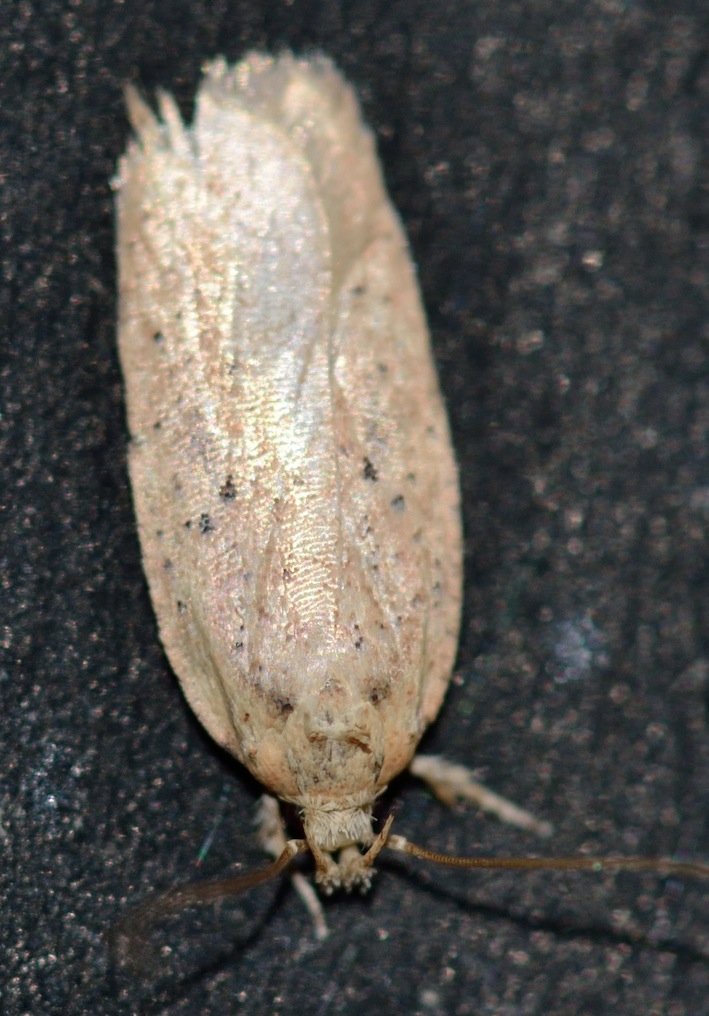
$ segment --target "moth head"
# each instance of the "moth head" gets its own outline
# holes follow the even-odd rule
[[[388,819],[379,835],[375,837],[372,828],[371,805],[363,807],[343,808],[336,810],[304,809],[302,816],[307,845],[315,861],[315,879],[321,890],[328,895],[335,889],[343,888],[348,891],[358,888],[364,891],[369,888],[374,871],[373,866],[374,861],[386,842],[393,819],[393,815]]]

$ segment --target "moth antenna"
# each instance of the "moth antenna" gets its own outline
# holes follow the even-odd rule
[[[534,857],[526,858],[465,857],[438,853],[412,843],[403,836],[390,835],[386,844],[388,848],[437,864],[461,868],[531,870],[555,871],[559,870],[574,871],[588,870],[596,872],[611,871],[640,871],[651,872],[664,876],[674,876],[682,878],[709,878],[709,863],[676,860],[660,857],[618,857],[578,856],[555,858]]]
[[[368,849],[363,858],[363,863],[367,865],[371,866],[381,850],[388,846],[391,839],[390,830],[396,814],[392,812],[387,819],[381,830]]]
[[[211,903],[221,899],[239,894],[276,877],[286,868],[297,855],[309,849],[306,840],[290,840],[276,860],[268,866],[246,874],[231,876],[221,879],[191,883],[154,894],[141,904],[131,910],[115,924],[109,935],[109,944],[111,952],[118,965],[136,970],[146,969],[155,953],[150,943],[150,932],[157,922],[195,904]]]

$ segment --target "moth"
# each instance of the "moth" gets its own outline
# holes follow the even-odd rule
[[[393,778],[411,764],[423,733],[436,716],[450,680],[460,624],[462,544],[457,470],[414,268],[401,222],[386,193],[372,135],[363,123],[354,92],[327,58],[251,54],[231,68],[221,58],[209,64],[197,94],[193,124],[185,127],[173,98],[160,92],[157,117],[132,88],[126,95],[135,136],[118,166],[117,191],[120,358],[124,375],[130,436],[129,466],[144,565],[163,644],[190,706],[215,740],[248,768],[273,796],[298,808],[305,840],[276,838],[280,869],[301,849],[310,849],[322,889],[368,885],[374,859],[383,846],[434,857],[390,832],[391,821],[375,834],[371,807]],[[531,816],[474,783],[465,770],[435,759],[416,759],[412,766],[446,798],[460,794],[524,826],[549,831]],[[592,867],[595,859],[575,858],[565,866]],[[479,866],[485,859],[447,859]]]

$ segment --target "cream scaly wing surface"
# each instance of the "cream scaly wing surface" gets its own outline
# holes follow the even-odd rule
[[[417,289],[399,221],[385,194],[371,136],[362,125],[354,95],[328,62],[250,57],[231,71],[219,60],[210,67],[198,96],[194,129],[185,129],[170,98],[161,97],[161,123],[134,97],[130,112],[138,133],[121,165],[119,206],[120,340],[132,440],[130,465],[145,564],[164,645],[193,709],[212,735],[269,784],[282,762],[278,742],[293,711],[317,696],[335,696],[343,717],[357,729],[380,725],[375,778],[383,783],[406,764],[422,731],[438,710],[455,654],[460,594],[460,538],[456,474]],[[284,796],[296,796],[302,788],[281,774],[271,786]],[[379,713],[375,721],[356,719],[362,701]]]

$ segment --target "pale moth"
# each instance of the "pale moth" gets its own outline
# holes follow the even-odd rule
[[[414,755],[420,738],[439,710],[455,658],[460,618],[462,545],[457,472],[417,283],[402,225],[386,194],[372,136],[363,123],[354,93],[328,59],[252,54],[231,68],[221,58],[208,65],[198,92],[192,127],[184,126],[173,98],[160,92],[158,119],[132,88],[126,94],[135,137],[120,162],[117,183],[120,355],[125,381],[130,436],[129,464],[144,564],[163,644],[190,705],[213,738],[244,764],[272,795],[300,809],[305,839],[287,841],[271,807],[263,838],[280,859],[265,873],[174,891],[152,901],[139,920],[261,880],[307,847],[314,857],[317,882],[326,890],[368,884],[374,859],[383,846],[433,857],[390,831],[390,820],[374,835],[371,806],[393,778],[409,765],[445,798],[464,797],[520,825],[545,833],[547,826],[474,782],[462,767]],[[472,865],[598,867],[598,860],[582,857],[557,860],[446,859]],[[679,870],[673,862],[612,858],[603,864]],[[315,896],[301,877],[298,886],[324,929]],[[709,871],[685,864],[684,874]]]

